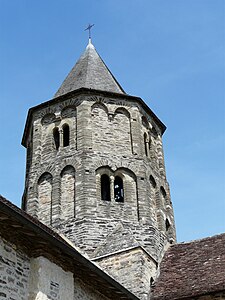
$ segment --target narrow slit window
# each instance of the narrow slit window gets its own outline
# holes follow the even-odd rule
[[[150,287],[152,287],[154,283],[154,280],[152,276],[150,279]]]
[[[150,182],[152,187],[155,188],[156,188],[156,182],[153,176],[151,174],[150,176]]]
[[[123,181],[121,177],[117,176],[116,175],[114,182],[114,193],[115,201],[118,202],[124,202],[124,194]]]
[[[101,177],[101,199],[106,201],[110,201],[111,200],[110,197],[110,179],[108,175],[104,174]]]
[[[168,219],[166,219],[165,224],[166,230],[167,232],[170,228],[170,223]]]
[[[56,150],[58,150],[60,141],[59,130],[56,126],[53,131],[53,134],[54,142]]]
[[[165,189],[162,187],[160,187],[160,190],[162,195],[165,200],[167,195]]]
[[[148,145],[147,139],[147,135],[148,134],[144,133],[144,143],[145,151],[145,155],[148,156],[148,146],[147,143]]]
[[[69,146],[70,134],[69,127],[66,123],[63,127],[63,147]]]

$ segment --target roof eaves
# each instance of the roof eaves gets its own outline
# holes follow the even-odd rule
[[[153,260],[156,265],[157,266],[158,266],[158,262],[144,249],[142,245],[138,244],[138,245],[123,249],[113,252],[99,256],[95,257],[90,260],[95,261],[97,261],[107,257],[110,257],[116,255],[120,253],[124,253],[129,251],[132,250],[136,249],[140,249],[148,256]]]
[[[20,209],[9,201],[0,195],[0,213],[5,213],[13,217],[13,220],[17,220],[23,224],[26,227],[32,230],[44,238],[48,240],[49,244],[53,244],[56,247],[60,249],[65,253],[73,257],[86,267],[89,271],[95,273],[99,277],[117,294],[122,294],[121,300],[122,299],[138,300],[138,298],[102,270],[96,265],[86,258],[81,254],[73,247],[69,244],[57,233],[50,228],[28,214]]]

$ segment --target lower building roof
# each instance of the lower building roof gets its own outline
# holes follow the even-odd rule
[[[225,234],[218,235],[186,243],[177,244],[170,247],[165,254],[160,266],[160,274],[153,287],[152,288],[152,300],[158,300],[181,299],[219,292],[221,291],[225,291]]]
[[[17,246],[17,248],[25,252],[30,257],[34,257],[43,256],[47,258],[62,267],[64,270],[74,272],[84,283],[91,284],[98,291],[110,299],[127,300],[138,300],[138,298],[102,270],[98,266],[83,255],[71,244],[53,229],[45,225],[22,210],[1,196],[0,197],[0,236]]]

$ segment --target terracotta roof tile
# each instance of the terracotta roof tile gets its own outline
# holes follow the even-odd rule
[[[152,295],[154,300],[167,299],[179,299],[187,297],[191,297],[225,290],[225,234],[222,234],[211,237],[186,243],[177,244],[170,247],[166,253],[160,265],[160,274],[153,287]]]

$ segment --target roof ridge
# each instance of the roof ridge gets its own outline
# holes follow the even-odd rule
[[[89,39],[89,43],[86,48],[85,52],[88,51],[88,56],[90,56],[89,45],[91,44],[93,46],[91,42],[90,41]],[[85,78],[85,86],[87,83],[88,71],[87,73],[86,71]],[[87,71],[89,68],[89,64],[90,66],[89,60],[88,58],[87,63]]]

